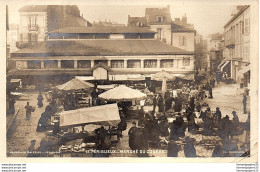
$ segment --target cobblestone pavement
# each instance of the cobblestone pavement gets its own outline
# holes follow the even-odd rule
[[[9,134],[7,137],[7,156],[16,157],[22,157],[27,156],[28,150],[31,144],[31,140],[36,140],[35,144],[35,148],[38,148],[41,140],[45,135],[45,133],[37,133],[36,130],[37,125],[40,117],[44,110],[47,103],[46,100],[43,100],[44,107],[38,108],[37,103],[37,97],[38,93],[34,92],[23,92],[23,96],[21,97],[16,101],[15,105],[16,113],[20,108],[20,112],[19,112],[15,121],[14,124],[10,130]],[[26,120],[25,116],[26,116],[25,112],[26,112],[25,106],[27,101],[30,102],[30,105],[36,107],[35,111],[33,112],[29,121]],[[10,121],[10,117],[6,119]]]
[[[227,114],[230,118],[231,119],[233,118],[232,113],[232,111],[236,111],[239,118],[240,122],[245,122],[248,117],[248,115],[247,114],[243,114],[243,105],[242,103],[243,97],[239,88],[238,90],[238,85],[236,84],[228,84],[228,85],[221,82],[216,88],[213,88],[213,99],[206,99],[205,102],[209,104],[210,108],[215,111],[217,106],[218,107],[219,107],[222,113],[222,117],[226,116]],[[250,106],[249,99],[248,102],[247,107],[249,107]]]

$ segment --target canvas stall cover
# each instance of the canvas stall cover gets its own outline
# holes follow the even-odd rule
[[[117,104],[109,104],[107,105],[97,106],[67,111],[60,113],[60,127],[80,126],[82,125],[89,124],[94,124],[107,126],[108,125],[113,126],[117,126],[120,121],[119,111],[118,108]]]

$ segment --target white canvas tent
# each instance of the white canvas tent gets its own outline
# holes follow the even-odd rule
[[[120,121],[119,111],[118,108],[117,104],[109,104],[107,105],[97,106],[67,111],[60,113],[60,127],[83,126],[82,125],[90,124],[94,124],[108,126],[108,125],[113,126],[117,126]]]

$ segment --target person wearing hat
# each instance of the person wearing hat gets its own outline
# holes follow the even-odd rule
[[[233,116],[232,123],[233,124],[232,127],[233,132],[231,133],[233,134],[237,133],[239,130],[239,119],[235,111],[232,111]]]
[[[221,120],[221,124],[219,130],[219,134],[222,139],[229,139],[229,135],[231,134],[231,129],[232,125],[230,119],[229,121],[229,116],[227,115]]]
[[[37,98],[38,102],[38,104],[37,104],[39,108],[43,106],[43,102],[41,101],[43,101],[43,97],[40,91]]]
[[[245,115],[247,113],[246,109],[247,109],[246,105],[247,107],[247,98],[246,94],[243,94],[243,102],[242,100],[243,106],[243,111]]]
[[[219,128],[221,120],[222,116],[222,114],[219,107],[216,107],[215,117],[216,121],[217,128],[218,126]]]
[[[135,144],[135,138],[136,140],[135,135],[138,130],[137,126],[136,128],[136,123],[134,120],[132,123],[132,127],[130,128],[128,133],[129,137],[129,147],[133,150],[135,150],[137,148]]]

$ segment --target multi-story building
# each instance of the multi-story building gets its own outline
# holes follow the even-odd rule
[[[196,58],[195,64],[195,68],[199,71],[201,71],[201,69],[205,69],[206,66],[207,68],[207,62],[208,46],[207,41],[203,39],[202,35],[198,34],[196,34],[195,39],[195,60]]]
[[[194,75],[194,51],[185,50],[162,42],[155,38],[156,32],[140,27],[118,27],[70,27],[52,31],[48,33],[47,41],[38,44],[28,48],[25,48],[11,54],[11,59],[16,62],[16,69],[9,74],[13,77],[25,79],[55,78],[56,82],[62,76],[87,76],[93,77],[97,80],[125,80],[130,79],[133,74],[142,78],[148,77],[152,74],[164,70],[178,77],[189,79],[193,79]]]
[[[19,10],[20,14],[19,40],[17,43],[17,47],[20,48],[28,47],[28,46],[36,44],[38,42],[45,41],[46,39],[47,32],[58,29],[66,27],[70,27],[87,26],[88,22],[84,18],[80,16],[80,12],[77,6],[73,5],[71,6],[67,5],[63,6],[59,5],[28,5],[23,7]]]
[[[15,51],[20,50],[16,47],[16,43],[18,39],[19,33],[19,26],[16,24],[9,24],[9,29],[7,31],[7,45],[8,49],[7,49],[8,51],[6,57],[7,67],[7,71],[8,71],[13,68],[14,68],[15,63],[11,62],[10,64],[10,53],[14,52]]]
[[[19,33],[19,25],[15,24],[10,24],[9,26],[9,30],[7,32],[7,42],[9,46],[10,44],[10,53],[14,52],[15,51],[19,50],[16,46],[16,42],[18,41]]]
[[[228,74],[233,80],[238,82],[247,87],[250,82],[250,8],[249,4],[244,6],[237,6],[238,12],[226,23],[224,27],[225,43],[225,48],[224,53],[225,63],[221,65],[221,70],[228,73]]]
[[[186,50],[184,51],[194,52],[195,48],[195,36],[196,32],[194,29],[193,25],[187,23],[187,19],[186,14],[181,20],[177,18],[173,22],[171,18],[170,7],[171,6],[168,6],[164,8],[146,8],[145,13],[145,17],[132,17],[128,16],[128,26],[131,26],[146,27],[151,30],[155,32],[156,32],[155,38],[165,43],[181,49]]]
[[[219,33],[214,33],[216,34],[210,34],[209,37],[208,52],[209,50],[209,65],[210,71],[215,72],[218,70],[218,66],[219,66],[222,60],[221,41],[222,42],[223,35]]]

